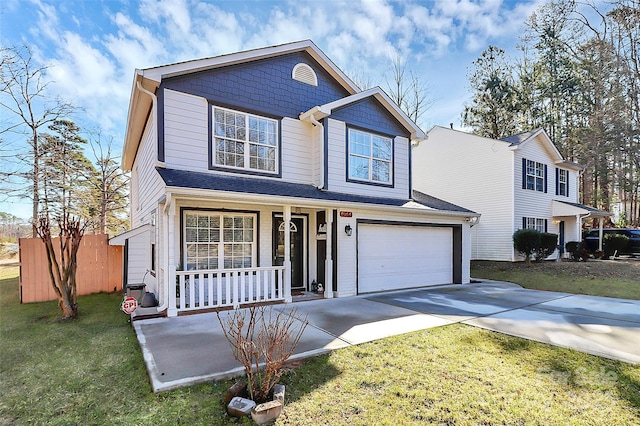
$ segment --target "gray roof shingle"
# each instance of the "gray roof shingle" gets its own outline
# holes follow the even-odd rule
[[[470,213],[474,213],[464,208],[417,191],[413,191],[413,200],[382,197],[374,197],[354,194],[350,194],[321,190],[312,185],[300,184],[269,179],[264,179],[246,176],[237,176],[171,169],[157,167],[156,169],[167,186],[182,188],[190,188],[228,192],[257,194],[343,202],[349,202],[378,205],[401,207],[412,201],[429,208],[437,210]]]

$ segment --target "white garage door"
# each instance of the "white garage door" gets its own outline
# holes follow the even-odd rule
[[[453,279],[453,229],[448,227],[438,228],[417,226],[358,224],[358,293],[364,293],[452,283]]]

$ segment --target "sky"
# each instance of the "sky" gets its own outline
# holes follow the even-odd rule
[[[0,6],[0,46],[31,46],[36,63],[48,66],[45,77],[52,82],[47,89],[51,98],[60,97],[80,108],[72,119],[85,130],[100,130],[103,137],[112,137],[117,150],[121,150],[125,129],[134,70],[307,39],[311,40],[346,73],[366,80],[385,89],[393,57],[399,56],[428,89],[431,105],[419,124],[425,130],[437,125],[461,127],[461,114],[470,97],[467,75],[474,61],[491,44],[505,49],[509,55],[517,55],[516,46],[527,18],[544,0],[450,0],[390,2],[383,0],[348,1],[304,1],[104,0],[69,1],[21,0],[3,0]],[[0,210],[25,218],[31,217],[29,200],[0,199]],[[5,111],[0,111],[0,123],[10,119]]]

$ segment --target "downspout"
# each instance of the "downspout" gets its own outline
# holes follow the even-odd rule
[[[325,180],[324,169],[324,164],[325,160],[324,155],[324,147],[325,143],[324,136],[324,126],[315,118],[312,113],[309,117],[312,124],[320,129],[320,163],[319,167],[320,181],[316,188],[320,189],[324,189]]]
[[[168,239],[169,235],[168,230],[168,220],[166,220],[165,225],[163,229],[164,234],[163,255],[164,262],[165,262],[163,270],[164,290],[164,297],[161,305],[157,307],[157,312],[162,312],[168,308],[169,292],[170,271],[169,270],[169,256]],[[171,192],[167,192],[163,210],[163,219],[168,217],[167,211],[172,203],[172,197]]]

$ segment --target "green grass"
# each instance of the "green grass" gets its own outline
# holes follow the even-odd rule
[[[471,277],[513,282],[527,288],[543,290],[640,300],[640,260],[627,259],[625,260],[591,260],[587,262],[547,262],[527,264],[523,262],[512,263],[508,262],[473,261],[471,265]]]
[[[287,387],[286,413],[277,420],[280,425],[354,424],[358,425],[439,424],[605,425],[640,424],[640,367],[461,325],[453,325],[380,340],[311,359],[288,372],[282,380]],[[231,381],[210,383],[158,394],[152,394],[139,346],[126,316],[119,311],[121,296],[117,294],[100,294],[79,298],[79,319],[61,322],[55,302],[19,305],[16,272],[0,271],[0,375],[2,383],[0,398],[0,424],[119,425],[174,425],[251,424],[247,419],[237,420],[226,417],[221,400]]]

